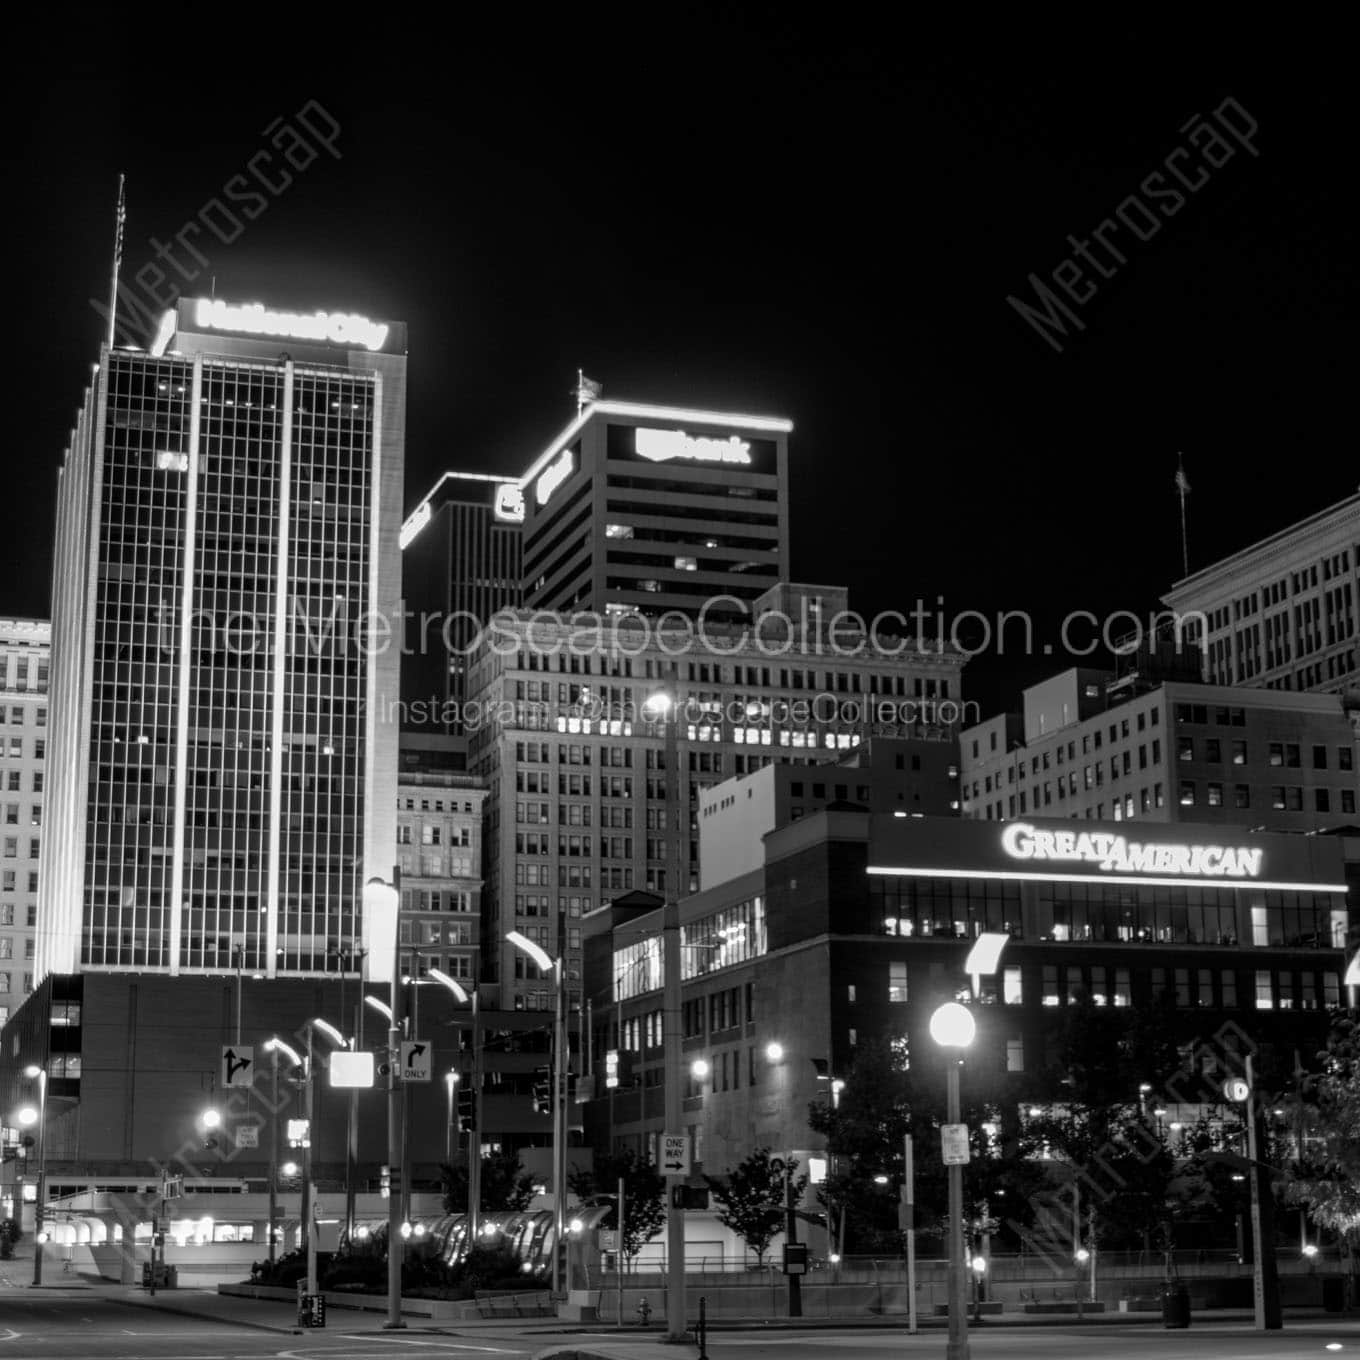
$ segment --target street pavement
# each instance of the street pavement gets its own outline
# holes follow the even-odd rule
[[[66,1277],[35,1291],[27,1282],[30,1275],[0,1272],[0,1360],[412,1360],[474,1360],[478,1356],[544,1360],[696,1360],[696,1345],[663,1346],[657,1332],[575,1331],[550,1319],[510,1319],[473,1324],[415,1321],[400,1333],[383,1330],[381,1314],[330,1310],[325,1330],[298,1331],[292,1305],[225,1298],[209,1291],[177,1290],[151,1297],[142,1291]],[[1155,1321],[1048,1322],[1003,1327],[989,1320],[969,1330],[973,1360],[1088,1360],[1093,1354],[1108,1360],[1325,1360],[1330,1356],[1360,1360],[1360,1319],[1317,1314],[1287,1318],[1284,1331],[1259,1335],[1246,1317],[1199,1317],[1187,1331],[1167,1331]],[[824,1324],[792,1327],[754,1324],[710,1333],[708,1360],[843,1360],[944,1355],[945,1332],[936,1325],[911,1338],[905,1326]]]

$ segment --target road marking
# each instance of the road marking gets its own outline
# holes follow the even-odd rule
[[[0,1341],[18,1340],[23,1334],[6,1327],[4,1333],[0,1335]]]

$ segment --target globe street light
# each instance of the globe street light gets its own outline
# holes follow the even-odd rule
[[[948,1269],[948,1333],[946,1360],[969,1360],[970,1354],[967,1332],[964,1262],[962,1165],[955,1161],[948,1166],[948,1208],[950,1223]],[[956,1002],[948,1002],[937,1008],[930,1018],[929,1029],[932,1039],[947,1051],[947,1123],[956,1130],[960,1124],[959,1066],[962,1060],[961,1053],[972,1044],[976,1031],[975,1019],[968,1009]]]
[[[429,978],[448,989],[460,1003],[471,1004],[471,1070],[469,1084],[471,1091],[472,1113],[472,1126],[469,1132],[468,1188],[469,1240],[475,1240],[480,1222],[483,1077],[482,1072],[482,1046],[478,987],[469,992],[455,979],[436,966],[428,969]]]
[[[643,704],[643,716],[661,728],[665,789],[664,811],[667,858],[662,928],[663,980],[664,1134],[678,1137],[682,1125],[684,1096],[680,898],[682,828],[688,825],[687,805],[683,799],[678,748],[681,707],[679,694],[660,689],[649,695]],[[676,1206],[673,1194],[668,1194],[666,1204],[666,1251],[667,1267],[666,1310],[666,1341],[682,1343],[687,1337],[685,1237],[684,1211]],[[680,1178],[671,1173],[667,1190],[673,1190]]]
[[[552,1267],[551,1286],[554,1294],[560,1296],[564,1289],[563,1269],[566,1226],[565,1211],[566,1189],[566,1132],[567,1040],[565,1007],[564,958],[552,959],[540,945],[517,931],[506,933],[505,939],[530,958],[542,972],[553,973],[555,994],[553,1123],[554,1209],[555,1243]]]
[[[34,1286],[41,1286],[45,1236],[43,1224],[46,1190],[45,1158],[46,1154],[46,1121],[47,1075],[46,1069],[34,1064],[25,1067],[25,1077],[39,1081],[39,1099],[37,1108],[27,1107],[20,1111],[20,1121],[27,1126],[37,1125],[38,1165],[34,1223],[35,1227]],[[26,1121],[24,1115],[33,1115]]]

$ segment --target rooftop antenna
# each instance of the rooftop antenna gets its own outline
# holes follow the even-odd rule
[[[1188,577],[1188,551],[1186,499],[1191,492],[1191,488],[1183,468],[1183,455],[1178,452],[1178,466],[1175,478],[1175,483],[1179,496],[1183,570],[1183,577]]]
[[[123,250],[124,228],[126,216],[125,195],[125,176],[120,172],[118,183],[118,193],[115,217],[115,238],[113,255],[109,313],[108,348],[113,349],[115,337],[116,307],[118,282]]]
[[[578,380],[572,395],[576,398],[577,412],[578,418],[586,405],[598,400],[602,394],[602,384],[585,377],[582,370],[578,368]]]

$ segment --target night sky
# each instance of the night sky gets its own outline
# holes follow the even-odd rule
[[[782,414],[796,422],[791,444],[794,578],[848,584],[859,608],[1029,609],[1042,637],[1066,609],[1148,611],[1181,568],[1175,458],[1183,451],[1191,492],[1190,563],[1201,565],[1354,491],[1360,478],[1351,411],[1355,361],[1354,115],[1345,72],[1324,53],[1283,85],[1254,62],[1177,64],[1169,43],[1127,75],[1090,53],[1077,65],[1016,59],[1007,78],[920,58],[924,37],[751,7],[734,16],[706,8],[560,12],[554,28],[529,9],[489,19],[322,18],[303,36],[276,33],[261,14],[218,10],[210,33],[82,18],[26,53],[10,76],[11,225],[24,239],[10,272],[9,566],[0,611],[46,615],[56,469],[104,324],[88,300],[106,297],[117,172],[128,174],[125,281],[270,143],[263,129],[315,100],[340,124],[335,157],[323,151],[229,245],[204,235],[198,243],[219,297],[298,309],[341,308],[409,323],[407,498],[409,508],[446,467],[517,475],[575,413],[570,393],[578,365],[611,396]],[[1159,207],[1139,186],[1182,147],[1199,175],[1207,162],[1182,126],[1231,100],[1257,123],[1254,156],[1243,144],[1143,240],[1118,227],[1122,263],[1100,275],[1056,352],[1005,300],[1052,274],[1130,194]],[[965,682],[986,712],[1064,659],[981,656]]]

